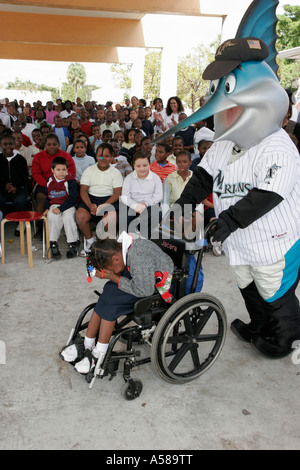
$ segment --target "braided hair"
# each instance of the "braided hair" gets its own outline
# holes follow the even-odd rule
[[[122,250],[122,244],[113,239],[105,238],[107,239],[97,240],[92,244],[91,250],[90,259],[92,259],[92,263],[94,267],[100,270],[101,269],[105,268],[110,265],[112,257],[114,254]]]

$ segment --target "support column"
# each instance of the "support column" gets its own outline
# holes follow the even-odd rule
[[[165,107],[169,98],[177,95],[177,73],[178,57],[176,47],[168,45],[163,47],[162,51],[161,64],[161,77],[160,96],[163,100],[164,106]]]
[[[131,96],[136,96],[139,98],[144,98],[144,77],[145,55],[145,48],[137,48],[134,55],[135,59],[133,63],[132,71],[132,75]]]

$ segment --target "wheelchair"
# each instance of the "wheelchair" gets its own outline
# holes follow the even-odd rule
[[[159,236],[151,239],[165,252],[172,258],[175,267],[172,280],[175,284],[174,303],[166,303],[158,293],[139,300],[135,303],[133,312],[117,320],[109,345],[107,352],[101,364],[97,364],[84,378],[92,389],[95,379],[107,377],[111,380],[116,376],[121,360],[123,364],[123,373],[124,385],[122,389],[122,396],[128,400],[133,400],[141,394],[143,387],[141,380],[132,377],[131,373],[133,369],[147,363],[151,363],[153,370],[158,377],[170,383],[177,384],[183,384],[194,380],[200,376],[212,366],[220,354],[224,344],[227,330],[227,321],[225,309],[219,300],[211,295],[196,291],[197,282],[201,266],[207,237],[216,220],[206,226],[202,242],[190,242],[184,239],[172,238],[172,234],[164,232],[163,226],[159,226]],[[76,324],[70,334],[67,345],[75,341],[83,341],[81,334],[88,326],[86,319],[94,309],[96,302],[88,305],[80,314]],[[189,255],[194,255],[197,260],[190,293],[186,295],[186,282],[189,275]],[[140,351],[136,349],[137,345],[150,346],[150,353],[146,358],[141,358]],[[115,347],[118,341],[126,345],[125,350],[116,351]],[[93,291],[99,296],[99,292]],[[81,359],[80,355],[77,360]]]

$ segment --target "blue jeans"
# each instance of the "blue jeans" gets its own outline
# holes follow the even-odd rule
[[[20,211],[24,211],[28,209],[28,200],[27,191],[24,187],[17,192],[17,193],[13,194],[6,191],[0,191],[0,209],[4,215],[11,212]]]

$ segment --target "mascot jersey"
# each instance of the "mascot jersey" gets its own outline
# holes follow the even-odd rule
[[[263,141],[244,152],[242,156],[231,162],[234,144],[229,141],[216,142],[206,153],[200,164],[212,178],[214,207],[217,216],[244,197],[254,188],[279,194],[283,200],[274,208],[242,230],[235,230],[223,244],[224,251],[228,255],[230,264],[235,265],[247,264],[252,265],[272,264],[281,259],[300,237],[300,160],[296,147],[284,130],[280,130],[266,137]]]
[[[204,70],[203,79],[210,79],[209,96],[204,106],[172,129],[174,132],[214,114],[215,132],[214,143],[194,171],[182,194],[176,203],[183,207],[191,203],[196,206],[212,192],[217,219],[213,239],[222,243],[233,269],[250,318],[250,324],[236,318],[231,324],[231,329],[238,338],[251,343],[262,354],[278,359],[290,353],[294,341],[300,339],[300,307],[295,291],[300,278],[300,190],[299,184],[300,168],[298,151],[289,136],[281,127],[288,110],[288,97],[272,69],[265,61],[269,55],[268,46],[259,37],[236,37],[221,44],[216,53],[215,60]],[[159,138],[167,138],[168,131]],[[253,2],[255,8],[259,3]]]

